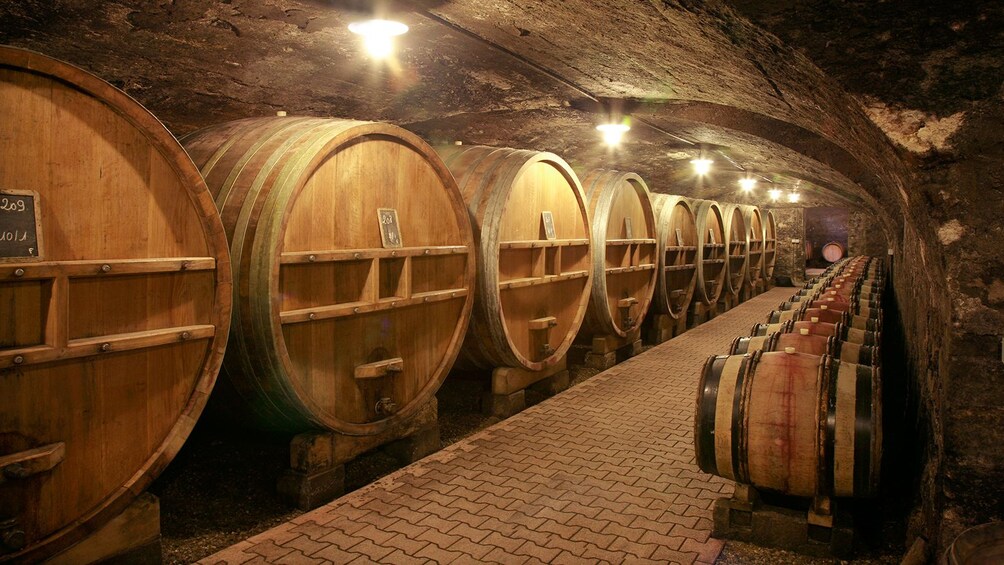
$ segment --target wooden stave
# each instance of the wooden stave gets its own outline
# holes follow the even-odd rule
[[[585,228],[585,238],[590,239],[591,229],[584,192],[581,183],[569,165],[554,153],[496,147],[451,145],[434,147],[455,177],[469,211],[477,245],[477,282],[472,319],[457,363],[458,367],[468,369],[491,369],[499,367],[512,367],[540,371],[556,365],[562,361],[584,321],[589,301],[593,275],[591,241],[587,245],[587,274],[582,293],[568,331],[560,344],[542,361],[532,361],[517,351],[509,337],[509,329],[504,322],[500,304],[498,259],[500,246],[499,233],[503,215],[513,183],[528,166],[544,162],[553,166],[564,176],[573,190]],[[490,190],[501,186],[504,190]]]
[[[705,246],[707,239],[708,222],[707,218],[709,214],[715,217],[722,238],[720,242],[716,239],[718,245],[725,245],[725,233],[723,216],[717,202],[708,200],[691,200],[691,206],[694,211],[698,240],[697,261],[699,265],[695,283],[695,295],[705,305],[716,304],[724,290],[727,271],[727,258],[717,274],[711,282],[714,283],[714,292],[708,295],[706,275],[703,263],[706,259]]]
[[[429,145],[415,135],[391,124],[327,118],[294,117],[286,118],[249,118],[211,126],[187,135],[181,140],[201,165],[228,231],[236,277],[234,329],[244,328],[241,338],[232,340],[217,405],[229,418],[246,420],[256,427],[294,433],[312,429],[327,429],[348,435],[365,436],[378,434],[414,417],[437,392],[457,357],[473,305],[473,233],[453,177]],[[279,248],[290,217],[289,205],[308,183],[314,170],[339,150],[367,139],[392,139],[423,157],[445,188],[468,255],[463,284],[468,291],[452,337],[438,366],[419,392],[409,399],[404,407],[385,418],[363,423],[347,421],[326,413],[292,377],[293,368],[274,297],[279,296],[280,273]],[[267,175],[262,176],[264,167],[247,169],[254,173],[254,181],[245,185],[237,181],[252,159],[262,154],[269,155]],[[263,378],[250,379],[244,376],[257,374]]]
[[[723,219],[727,253],[729,256],[726,263],[726,274],[724,278],[725,288],[723,292],[727,292],[734,297],[738,297],[746,281],[749,264],[749,235],[745,217],[742,208],[737,204],[728,203],[720,205]],[[741,253],[732,254],[732,247],[736,244],[742,244],[742,249]],[[744,235],[740,238],[736,238],[735,232],[740,231]],[[741,226],[734,225],[736,221],[741,222]],[[736,265],[740,265],[737,270]]]
[[[658,236],[649,188],[643,179],[635,173],[595,168],[580,179],[585,196],[591,229],[591,248],[593,275],[587,311],[579,333],[579,337],[607,335],[625,338],[639,329],[652,304],[656,288],[659,262],[655,256],[658,251]],[[627,328],[610,313],[617,306],[609,302],[608,292],[610,275],[606,273],[606,246],[610,209],[616,192],[628,185],[636,194],[642,207],[645,220],[644,232],[634,234],[636,239],[651,239],[656,242],[652,255],[655,262],[647,281],[639,291],[630,296],[638,300],[633,325]]]
[[[842,363],[832,357],[799,353],[757,352],[752,354],[709,357],[701,371],[696,404],[694,430],[695,458],[701,471],[761,488],[796,496],[872,497],[877,495],[881,460],[882,429],[881,422],[881,377],[878,367]],[[758,414],[770,416],[771,409],[757,411],[754,402],[756,386],[764,394],[760,379],[788,379],[787,393],[801,398],[801,418],[786,422],[750,423]],[[803,473],[784,474],[791,471],[792,461],[774,465],[768,453],[779,440],[786,446],[796,434],[799,439]],[[776,429],[786,429],[785,438],[767,439],[751,443],[750,432]],[[776,374],[769,369],[779,366],[791,367],[794,362],[801,368],[795,374],[785,371]],[[857,385],[853,403],[848,401],[847,383]],[[849,469],[840,462],[846,460],[849,454],[853,462]],[[801,393],[796,393],[789,386],[800,386]],[[760,402],[760,406],[769,408],[774,403]],[[860,418],[867,418],[865,425],[857,426]],[[830,396],[836,397],[831,407]]]
[[[0,555],[0,561],[36,562],[52,556],[84,538],[117,516],[162,473],[187,440],[215,385],[227,345],[231,307],[232,276],[224,231],[204,181],[189,157],[163,123],[132,97],[93,74],[76,66],[33,51],[0,45],[0,68],[27,72],[67,86],[77,92],[94,99],[143,134],[151,149],[162,157],[184,187],[201,224],[210,256],[215,258],[214,273],[213,312],[210,322],[215,327],[198,376],[194,378],[191,393],[176,421],[145,462],[126,482],[72,522],[28,541],[26,546],[14,552]],[[4,266],[13,266],[13,262],[5,261]]]
[[[686,316],[686,312],[695,296],[698,267],[695,265],[688,284],[680,288],[670,288],[665,269],[666,249],[670,241],[675,241],[675,230],[677,226],[672,220],[675,211],[679,208],[685,210],[684,218],[689,218],[689,225],[693,227],[694,234],[696,234],[696,225],[692,208],[687,198],[682,196],[653,193],[651,195],[659,232],[658,238],[659,242],[658,252],[659,258],[658,270],[659,274],[654,302],[656,312],[667,315],[674,319],[678,319],[682,316]],[[684,299],[675,304],[671,301],[671,293],[677,290],[684,291]],[[698,261],[698,254],[695,250],[694,261]],[[698,246],[697,240],[689,243]],[[681,233],[685,231],[690,234],[690,230],[681,229]]]

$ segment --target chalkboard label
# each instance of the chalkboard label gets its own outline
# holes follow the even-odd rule
[[[542,211],[542,221],[546,240],[556,240],[556,233],[552,213],[549,211]]]
[[[625,239],[633,239],[633,232],[632,219],[629,217],[624,217]]]
[[[30,191],[0,190],[0,259],[41,259],[41,242],[39,226],[38,199],[38,194]]]
[[[402,247],[402,242],[396,209],[377,208],[380,227],[383,248],[398,248]]]

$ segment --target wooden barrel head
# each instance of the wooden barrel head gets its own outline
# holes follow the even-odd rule
[[[772,211],[768,210],[762,215],[763,219],[764,234],[763,239],[764,252],[763,267],[763,274],[765,279],[770,280],[773,276],[774,269],[777,255],[777,236],[776,219]]]
[[[749,244],[749,235],[746,220],[740,206],[735,204],[723,204],[722,209],[722,215],[724,222],[728,259],[726,266],[725,285],[725,291],[730,293],[734,296],[738,296],[746,280],[749,258],[748,248]]]
[[[584,176],[582,182],[587,201],[592,235],[592,258],[593,272],[591,296],[587,313],[580,335],[598,336],[603,335],[624,337],[638,329],[649,309],[655,289],[657,273],[657,237],[655,220],[648,188],[643,179],[638,174],[606,170],[594,170]]]
[[[68,546],[113,518],[168,465],[188,436],[213,387],[226,344],[230,312],[231,274],[223,229],[205,185],[188,156],[162,124],[130,97],[89,73],[36,53],[0,46],[0,109],[4,133],[0,137],[0,232],[14,233],[19,246],[0,245],[0,422],[0,461],[31,470],[27,476],[0,481],[0,519],[13,521],[12,530],[25,534],[21,551],[0,549],[0,559],[34,562]]]
[[[727,270],[728,254],[726,248],[725,224],[721,210],[716,202],[705,200],[695,200],[693,204],[698,240],[698,270],[695,294],[704,304],[709,305],[716,303],[724,289]]]
[[[216,197],[231,243],[237,295],[232,342],[224,373],[234,412],[254,426],[296,432],[316,427],[356,435],[373,435],[415,414],[435,394],[456,358],[468,322],[474,278],[473,235],[464,205],[452,176],[430,146],[406,130],[387,124],[331,119],[290,117],[249,119],[208,127],[183,139]]]
[[[821,252],[822,258],[828,262],[833,263],[843,258],[845,251],[843,245],[837,242],[829,242],[822,247]]]
[[[764,241],[764,231],[762,215],[760,209],[755,206],[740,206],[745,221],[748,237],[748,253],[749,257],[746,274],[746,283],[752,286],[757,284],[763,277]]]
[[[685,197],[661,194],[652,194],[653,207],[655,211],[659,236],[659,276],[655,300],[656,310],[675,319],[685,316],[695,292],[697,276],[698,246],[697,230],[693,210]]]
[[[580,328],[585,316],[593,274],[590,246],[590,227],[583,192],[578,179],[564,160],[552,153],[476,146],[446,146],[437,148],[457,180],[479,236],[477,302],[459,363],[470,368],[513,367],[536,371],[555,365],[563,358]]]

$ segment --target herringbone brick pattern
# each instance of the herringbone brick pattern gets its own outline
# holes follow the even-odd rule
[[[698,371],[709,355],[725,352],[731,340],[763,317],[792,291],[780,287],[763,294],[702,325],[617,366],[561,394],[340,499],[207,558],[204,563],[570,563],[712,563],[724,544],[710,537],[712,501],[732,493],[732,482],[700,473],[693,460],[692,433]]]

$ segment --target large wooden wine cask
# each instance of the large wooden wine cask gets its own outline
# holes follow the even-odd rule
[[[880,372],[876,367],[845,363],[828,356],[779,352],[758,352],[751,355],[710,357],[700,375],[695,422],[695,456],[702,471],[761,488],[796,496],[872,497],[878,493],[882,441]]]
[[[230,244],[235,283],[235,306],[230,345],[220,386],[220,404],[245,424],[288,432],[324,429],[351,435],[374,435],[413,416],[433,397],[454,362],[468,324],[474,279],[473,233],[455,181],[431,147],[411,133],[392,125],[336,119],[275,117],[245,119],[209,127],[184,137],[184,144],[203,173],[219,207]]]
[[[772,281],[777,255],[777,233],[776,220],[772,211],[768,210],[762,215],[764,232],[763,241],[764,250],[763,269],[763,275],[765,280]]]
[[[479,242],[476,302],[471,324],[459,361],[462,367],[485,369],[508,366],[537,372],[555,366],[562,360],[583,322],[589,297],[593,274],[590,246],[590,226],[580,182],[565,161],[551,153],[490,147],[453,145],[437,148],[457,180],[473,221]]]
[[[709,305],[716,303],[724,290],[727,271],[727,259],[725,227],[722,213],[717,202],[706,200],[693,200],[692,204],[694,211],[698,242],[697,262],[699,266],[697,272],[695,296],[704,304]]]
[[[0,371],[0,561],[36,562],[76,542],[120,513],[170,462],[186,440],[212,391],[226,345],[231,303],[231,274],[225,237],[211,197],[191,160],[164,126],[133,99],[89,73],[36,53],[0,46],[0,234]]]
[[[764,230],[762,214],[759,208],[751,205],[741,206],[748,235],[748,261],[746,273],[746,284],[754,289],[763,278],[764,254]]]
[[[658,229],[659,251],[659,275],[654,301],[654,310],[659,313],[668,315],[674,319],[685,316],[695,292],[698,268],[698,244],[697,231],[693,212],[686,198],[662,194],[651,194]]]
[[[724,204],[722,208],[722,215],[724,222],[728,260],[726,266],[725,287],[724,292],[730,293],[734,297],[738,297],[746,280],[749,257],[748,251],[749,237],[747,225],[741,207],[736,204]]]
[[[626,337],[639,327],[650,307],[657,280],[657,231],[648,186],[638,174],[607,170],[593,170],[583,177],[582,184],[587,202],[592,235],[591,239],[593,276],[590,302],[580,335]]]

